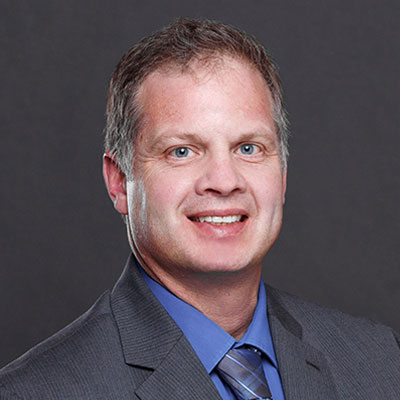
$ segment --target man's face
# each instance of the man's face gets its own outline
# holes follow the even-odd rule
[[[185,272],[238,271],[244,268],[261,267],[262,259],[277,237],[281,226],[286,180],[282,167],[279,144],[272,116],[271,95],[261,75],[246,63],[226,58],[220,65],[207,69],[194,65],[189,73],[156,71],[146,78],[140,88],[137,99],[142,107],[143,124],[135,148],[133,178],[127,185],[129,220],[132,238],[138,251],[150,269],[184,274]]]

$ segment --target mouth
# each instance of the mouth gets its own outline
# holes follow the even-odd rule
[[[237,214],[237,215],[213,216],[209,215],[195,216],[190,216],[188,217],[191,221],[201,223],[207,223],[213,225],[229,225],[237,223],[241,223],[245,221],[248,217],[245,215],[241,214]]]

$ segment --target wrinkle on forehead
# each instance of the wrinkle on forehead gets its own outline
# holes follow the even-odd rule
[[[172,90],[183,98],[188,95],[185,92],[186,80],[182,79],[189,76],[195,86],[203,86],[217,87],[219,92],[224,93],[229,96],[229,92],[231,89],[230,81],[235,80],[238,86],[243,84],[243,71],[247,69],[250,74],[246,74],[245,83],[243,87],[243,96],[256,97],[261,101],[256,102],[252,101],[247,104],[240,103],[235,113],[243,113],[251,109],[260,113],[265,112],[272,113],[272,97],[269,89],[264,79],[259,71],[248,62],[230,57],[225,57],[214,61],[206,66],[200,61],[193,62],[184,72],[175,66],[175,68],[171,67],[154,71],[143,81],[137,95],[137,101],[141,103],[143,124],[149,123],[148,119],[150,115],[156,115],[152,111],[157,107],[158,115],[162,114],[164,121],[179,116],[179,107],[175,104],[170,102],[169,98]],[[200,95],[196,99],[190,98],[184,99],[189,103],[197,102],[208,107],[208,103]],[[264,96],[251,96],[255,93],[260,93],[260,88]],[[202,92],[206,98],[207,91]],[[159,78],[170,78],[163,80]]]

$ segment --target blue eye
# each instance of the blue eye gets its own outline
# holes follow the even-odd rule
[[[175,149],[174,148],[173,153],[174,155],[179,158],[184,158],[188,156],[189,156],[191,150],[189,148],[185,147],[179,147]]]
[[[255,146],[252,144],[247,143],[240,146],[240,152],[245,155],[249,155],[253,154],[255,150]]]

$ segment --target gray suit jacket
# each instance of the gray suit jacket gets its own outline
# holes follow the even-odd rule
[[[111,292],[106,292],[91,309],[71,324],[0,371],[0,399],[75,399],[129,399],[154,400],[169,399],[180,400],[199,399],[216,400],[220,397],[212,381],[181,331],[150,291],[137,270],[131,257],[120,279]],[[275,289],[267,287],[269,321],[285,394],[287,400],[373,399],[400,400],[400,360],[399,339],[390,328],[310,304]]]

